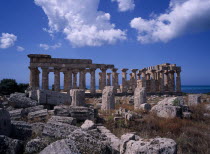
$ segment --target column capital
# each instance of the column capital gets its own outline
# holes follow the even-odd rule
[[[107,71],[107,68],[101,68],[99,69],[103,72]]]
[[[111,74],[112,73],[108,73],[106,74],[110,76]]]
[[[129,69],[124,68],[122,69],[121,70],[121,71],[126,73],[128,70]]]
[[[139,70],[137,69],[131,69],[132,72],[135,73]]]
[[[115,72],[116,73],[118,69],[116,68],[112,68],[112,72]]]

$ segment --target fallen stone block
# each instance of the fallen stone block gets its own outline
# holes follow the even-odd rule
[[[12,120],[21,120],[23,118],[24,114],[23,113],[23,109],[18,109],[10,111],[9,112],[11,119]]]
[[[35,136],[40,136],[42,134],[44,127],[45,123],[39,122],[35,122],[37,123],[33,123],[31,124],[32,128],[32,134],[37,135]]]
[[[58,116],[67,116],[68,117],[70,115],[69,110],[69,106],[65,105],[61,105],[59,106],[55,106],[54,109],[54,114]]]
[[[11,132],[11,121],[9,112],[4,109],[0,108],[0,135],[2,135],[9,136]]]
[[[147,103],[143,103],[145,104],[141,104],[139,107],[139,109],[146,111],[152,110],[151,109],[151,105]]]
[[[92,108],[84,107],[80,106],[72,107],[74,106],[70,107],[70,116],[76,119],[78,120],[76,121],[83,121],[88,120],[86,119],[93,120],[94,122],[96,115],[97,117],[97,111]]]
[[[37,105],[39,106],[30,107],[23,109],[22,114],[25,116],[27,116],[29,113],[41,110],[45,109],[44,108],[44,106],[42,105]]]
[[[26,122],[22,121],[11,121],[12,127],[12,137],[22,140],[25,140],[31,137],[32,135],[32,125]]]
[[[19,154],[23,153],[23,142],[19,140],[10,138],[6,136],[2,135],[0,135],[0,153],[3,154]]]
[[[86,130],[91,129],[92,129],[96,128],[95,123],[93,121],[89,120],[85,120],[85,121],[81,126],[81,128]]]
[[[188,95],[188,105],[193,106],[193,105],[197,105],[201,103],[201,94],[192,94]]]
[[[43,121],[44,122],[45,120],[46,122],[49,117],[48,114],[48,110],[46,109],[43,110],[39,110],[34,112],[30,112],[28,115],[28,120],[32,122],[42,122]]]
[[[72,125],[76,125],[76,121],[77,122],[75,118],[71,117],[67,117],[57,116],[53,116],[47,121],[50,122],[59,122],[68,124]]]

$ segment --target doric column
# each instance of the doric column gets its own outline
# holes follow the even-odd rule
[[[159,72],[159,76],[160,74],[159,78],[159,82],[160,92],[163,93],[165,92],[164,81],[164,71],[163,70]]]
[[[118,89],[119,87],[119,74],[121,73],[116,73],[116,85]]]
[[[85,76],[86,72],[85,69],[81,69],[80,71],[79,78],[79,89],[85,89],[86,88],[85,85]]]
[[[72,87],[72,70],[68,70],[64,72],[64,90],[65,92],[69,92],[70,89],[71,91]]]
[[[111,73],[107,73],[107,86],[111,86]]]
[[[118,75],[117,77],[117,70],[119,69],[113,68],[112,71],[112,86],[114,86],[115,93],[118,86],[117,83],[117,79]]]
[[[131,70],[132,72],[132,90],[134,91],[137,86],[137,76],[136,71],[137,73],[138,69],[133,69]]]
[[[150,84],[151,82],[150,88],[151,93],[152,92],[156,92],[155,79],[155,70],[151,70],[151,78],[150,82],[151,80]]]
[[[54,68],[54,87],[55,91],[60,91],[60,69],[58,68]]]
[[[165,89],[164,87],[165,91],[169,91],[169,76],[168,71],[165,71],[164,74],[164,85]]]
[[[170,71],[169,72],[169,92],[174,92],[174,88],[175,90],[174,85],[174,71],[172,70]]]
[[[91,81],[90,79],[91,84],[90,87],[90,91],[93,95],[96,91],[96,88],[95,85],[96,87],[95,82],[96,82],[95,79],[95,70],[97,69],[90,69]]]
[[[180,76],[181,70],[177,70],[176,73],[176,92],[181,92],[181,74]]]
[[[73,89],[77,89],[77,71],[74,70],[73,73]]]
[[[99,89],[102,90],[103,90],[102,87],[102,74],[103,73],[99,72]]]
[[[37,67],[29,67],[30,71],[30,84],[29,82],[30,88],[31,86],[34,90],[35,89],[39,87],[39,71]]]
[[[137,75],[137,80],[141,80],[141,74],[140,71]]]
[[[102,73],[102,77],[101,80],[102,78],[101,83],[101,85],[102,91],[106,85],[106,70],[108,69],[104,68],[103,68],[101,69]]]
[[[121,70],[122,72],[122,92],[127,92],[127,73],[126,73],[128,69],[125,69],[125,68]]]
[[[42,89],[47,90],[49,89],[49,74],[48,67],[42,67]]]
[[[146,89],[146,69],[142,69],[144,70],[141,70],[140,74],[141,72],[141,75],[142,79],[141,77],[142,83],[142,87],[145,87]]]

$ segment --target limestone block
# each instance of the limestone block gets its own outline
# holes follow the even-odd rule
[[[201,95],[199,94],[191,94],[189,95],[188,96],[188,105],[192,106],[193,105],[197,105],[201,103]]]
[[[30,138],[32,134],[32,125],[26,122],[22,121],[13,121],[11,122],[12,126],[12,135],[13,137],[18,139],[23,140]]]
[[[44,128],[45,123],[39,122],[34,123],[30,124],[32,125],[32,133],[36,135],[37,136],[41,135]]]
[[[12,121],[13,120],[21,120],[24,114],[23,113],[23,109],[17,109],[15,110],[9,111],[9,113]]]
[[[94,129],[96,127],[94,122],[90,120],[85,120],[85,121],[81,126],[81,128],[86,130],[90,129]]]
[[[47,120],[49,116],[48,115],[48,110],[46,109],[42,109],[44,110],[39,110],[34,112],[30,112],[28,115],[28,120],[33,122],[36,121],[36,122],[41,121],[46,121]]]
[[[49,90],[37,90],[37,99],[40,104],[58,105],[63,104],[69,104],[70,106],[71,102],[71,96],[70,98],[69,94],[63,93],[58,92]]]
[[[177,106],[175,106],[167,105],[169,106],[165,105],[156,105],[152,107],[151,112],[155,113],[158,117],[167,118],[183,117],[182,116],[182,112],[181,107]]]
[[[114,96],[115,98],[114,91],[114,87],[112,86],[106,86],[103,91],[102,96],[102,105],[101,109],[104,110],[110,110],[115,109],[115,100]]]
[[[77,129],[78,129],[80,128],[66,123],[56,122],[55,122],[50,121],[46,123],[44,128],[43,131],[42,135],[45,136],[56,138],[65,138],[67,136],[73,131]]]
[[[6,136],[2,135],[0,135],[0,153],[3,154],[14,154],[23,153],[23,142],[19,140],[10,138]]]
[[[192,114],[190,113],[192,112],[183,112],[182,115],[183,113],[183,118],[190,119]]]
[[[72,98],[72,104],[70,105],[75,106],[84,106],[85,104],[85,91],[80,89],[73,89],[71,90],[70,91],[70,95]]]
[[[9,112],[1,108],[0,109],[0,135],[2,135],[9,136],[11,132],[11,123],[10,116]]]
[[[73,107],[75,106],[71,106],[70,109],[70,116],[76,119],[78,120],[76,121],[83,121],[88,120],[86,119],[92,120],[94,121],[97,116],[97,114],[96,110],[95,110],[92,108],[85,107],[79,106]]]
[[[146,92],[146,88],[138,88],[138,86],[135,90],[134,95],[134,109],[140,109],[140,105],[146,103],[146,94],[147,96]]]
[[[80,154],[76,146],[74,141],[69,139],[61,139],[63,140],[59,140],[55,142],[54,142],[45,148],[39,153],[41,154]]]
[[[47,121],[50,122],[59,122],[68,124],[72,125],[76,125],[76,119],[71,117],[65,117],[57,116],[53,116]]]
[[[145,111],[147,111],[151,110],[151,105],[147,103],[143,103],[145,104],[141,104],[139,107],[139,109],[141,109]]]
[[[44,108],[44,106],[42,105],[37,105],[39,106],[30,107],[23,109],[22,113],[25,117],[26,116],[31,112],[40,111],[38,110],[43,110]]]
[[[54,114],[58,116],[69,116],[70,115],[69,111],[69,109],[70,111],[69,106],[65,105],[61,105],[59,106],[55,106],[54,109]]]
[[[38,105],[38,102],[27,97],[26,98],[26,94],[22,93],[13,93],[15,94],[11,94],[9,100],[10,105],[11,105],[16,108],[25,108],[34,106]]]
[[[148,139],[146,140],[141,138],[137,141],[131,139],[130,141],[128,141],[122,145],[123,149],[121,154],[133,154],[142,153],[146,153],[151,154],[149,153],[163,154],[167,153],[168,154],[176,154],[177,152],[177,145],[175,141],[171,139],[165,138],[160,138]]]

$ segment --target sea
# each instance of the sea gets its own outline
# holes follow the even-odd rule
[[[210,86],[204,85],[199,85],[201,86],[197,85],[182,85],[181,89],[182,87],[182,92],[189,93],[199,94],[210,93]],[[87,85],[88,90],[89,88],[91,87]],[[61,86],[61,89],[63,89],[63,86]],[[98,86],[96,86],[96,89],[98,89]]]

